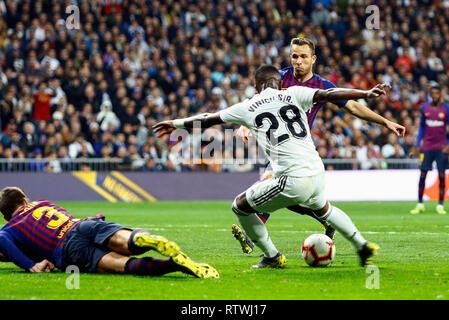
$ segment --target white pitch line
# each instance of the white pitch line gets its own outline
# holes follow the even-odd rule
[[[152,227],[155,225],[140,225],[138,226],[129,226],[136,228],[147,228],[153,231],[164,231],[168,230],[173,231],[187,231],[191,232],[195,231],[191,228],[205,227],[203,228],[209,228],[212,226],[206,225],[191,225],[179,226],[167,225],[163,227]],[[420,232],[412,232],[384,231],[386,232],[380,231],[363,231],[362,234],[385,234],[394,235],[411,234],[416,235],[439,236],[449,236],[449,233],[442,233]],[[272,233],[320,233],[319,231],[315,230],[271,230]],[[219,232],[230,232],[230,229],[210,229],[208,230]]]

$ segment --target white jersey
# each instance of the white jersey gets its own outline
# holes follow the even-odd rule
[[[238,124],[246,126],[257,140],[258,146],[262,147],[273,168],[275,177],[282,175],[300,177],[313,176],[324,172],[324,166],[312,140],[305,112],[313,106],[313,97],[317,89],[300,86],[294,86],[283,90],[268,88],[252,98],[220,111],[219,115],[224,122]]]

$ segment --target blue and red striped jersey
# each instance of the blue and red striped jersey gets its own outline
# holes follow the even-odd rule
[[[298,81],[294,76],[293,67],[287,67],[279,71],[281,75],[282,81],[282,89],[288,88],[292,86],[303,86],[313,88],[323,89],[324,90],[337,87],[333,83],[328,80],[321,78],[319,75],[315,74],[309,80],[302,82]],[[324,103],[316,103],[310,110],[306,112],[308,119],[308,124],[311,129],[315,118],[317,113]],[[348,101],[341,101],[334,104],[338,105],[340,107],[344,107]]]
[[[66,235],[80,220],[73,217],[63,208],[51,202],[44,200],[39,200],[22,207],[0,231],[0,252],[6,254],[9,259],[17,265],[27,270],[32,267],[35,263],[46,259],[54,263],[56,267],[60,268],[62,264],[62,245]]]
[[[446,128],[449,123],[449,105],[445,103],[441,103],[438,107],[434,107],[430,101],[421,107],[421,112],[420,125],[417,138],[416,147],[420,147],[423,151],[442,150],[447,143]],[[421,146],[421,141],[423,142]]]

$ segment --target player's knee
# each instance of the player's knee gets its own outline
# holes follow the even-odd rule
[[[239,208],[237,204],[237,198],[235,198],[232,204],[232,210],[236,215],[240,215],[245,216],[249,214],[247,213],[246,213]]]
[[[245,210],[241,200],[238,195],[234,200],[232,204],[232,211],[237,215],[246,216],[251,214],[253,212],[247,212],[247,210]]]

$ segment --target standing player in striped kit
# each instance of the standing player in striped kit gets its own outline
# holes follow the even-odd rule
[[[418,150],[421,149],[420,158],[420,175],[418,191],[418,202],[415,208],[410,211],[411,214],[418,214],[425,211],[425,207],[423,201],[423,197],[427,172],[432,170],[432,165],[435,160],[437,165],[439,181],[439,202],[436,208],[436,213],[443,215],[447,213],[443,205],[445,193],[445,171],[448,163],[446,129],[449,122],[449,106],[441,101],[441,88],[436,85],[431,87],[430,92],[432,101],[421,106],[421,117],[417,140],[414,150],[412,150],[412,156],[418,153]]]
[[[325,90],[337,87],[333,83],[321,77],[313,72],[313,67],[316,61],[315,48],[314,42],[306,38],[292,38],[290,48],[291,67],[280,70],[283,90],[293,86],[303,86],[311,88]],[[352,100],[345,101],[333,102],[334,104],[355,116],[362,119],[384,125],[392,122],[377,114],[362,104]],[[233,224],[231,228],[233,236],[239,241],[244,253],[252,253],[254,245],[245,232],[239,225]],[[335,229],[323,220],[318,217],[308,208],[298,205],[287,209],[303,215],[307,215],[317,220],[324,226],[326,235],[333,239],[335,233]],[[318,112],[325,103],[315,103],[311,109],[306,112],[309,128],[312,128],[315,119]],[[247,141],[250,135],[250,131],[245,127],[241,126],[236,135]],[[270,163],[261,178],[257,183],[271,178],[273,173]],[[265,224],[271,214],[268,213],[262,213],[257,215]]]
[[[29,202],[23,190],[16,187],[6,187],[0,193],[0,209],[7,223],[0,231],[0,261],[10,261],[27,271],[35,273],[51,272],[55,267],[64,271],[69,265],[76,265],[81,272],[94,273],[115,273],[156,276],[178,271],[200,278],[218,278],[218,272],[209,265],[195,262],[181,252],[179,247],[176,243],[159,236],[152,235],[141,229],[132,230],[119,224],[104,221],[104,215],[98,215],[94,218],[89,218],[82,220],[74,218],[63,208],[45,200]],[[150,257],[135,258],[131,256],[142,254],[150,250],[154,250],[171,258],[165,259],[157,259]]]

